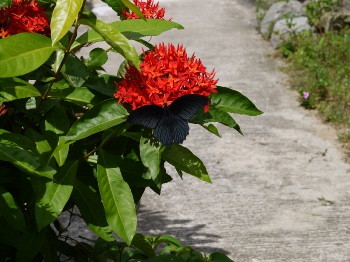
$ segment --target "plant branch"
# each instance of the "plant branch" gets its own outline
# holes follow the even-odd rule
[[[96,148],[91,151],[77,161],[81,162],[83,161],[96,152],[101,149],[105,146],[111,142],[120,135],[118,134],[117,134],[113,136],[106,141],[102,143]]]
[[[84,0],[81,8],[77,17],[73,33],[71,37],[68,45],[65,51],[65,53],[61,62],[57,70],[54,75],[54,79],[51,81],[49,86],[46,90],[44,94],[41,98],[40,102],[31,120],[26,129],[30,129],[34,122],[34,121],[40,110],[43,104],[47,98],[50,91],[54,83],[56,82],[59,75],[68,56],[71,50],[70,50],[73,43],[76,38],[78,29],[80,24],[79,25],[79,20],[80,20],[83,13],[84,8],[86,0]]]

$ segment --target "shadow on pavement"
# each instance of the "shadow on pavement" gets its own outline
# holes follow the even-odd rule
[[[187,245],[193,247],[197,251],[203,252],[207,255],[214,252],[220,252],[225,254],[229,254],[225,250],[218,248],[211,248],[210,245],[211,243],[215,243],[221,238],[219,235],[211,234],[204,233],[202,229],[207,225],[204,224],[190,225],[192,220],[186,219],[176,219],[165,216],[161,211],[156,211],[148,210],[145,206],[141,205],[140,209],[138,211],[138,227],[137,232],[147,235],[170,235],[178,239],[184,246]]]

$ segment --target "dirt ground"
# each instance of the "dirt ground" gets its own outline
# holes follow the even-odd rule
[[[195,53],[209,70],[215,68],[220,85],[237,90],[249,97],[264,114],[257,117],[235,116],[245,136],[218,124],[221,139],[196,126],[191,126],[190,134],[184,144],[203,160],[214,183],[208,184],[186,174],[181,181],[173,169],[169,168],[169,173],[174,177],[174,181],[163,186],[161,197],[149,190],[144,196],[139,211],[138,231],[145,234],[170,234],[180,239],[184,244],[193,246],[203,252],[221,251],[237,262],[297,261],[320,262],[350,261],[350,166],[344,162],[334,130],[317,119],[313,113],[300,107],[297,101],[298,93],[289,89],[287,76],[280,71],[282,61],[267,57],[274,51],[255,30],[255,12],[251,0],[162,0],[160,5],[166,8],[166,16],[183,25],[186,30],[174,30],[150,39],[151,43],[168,42],[186,45],[188,53]],[[110,73],[116,73],[117,59],[107,67]],[[108,11],[103,11],[104,15],[108,16]],[[104,17],[111,20],[116,20],[112,17]]]

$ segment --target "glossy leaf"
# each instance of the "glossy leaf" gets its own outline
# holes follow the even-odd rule
[[[88,66],[100,66],[104,65],[107,61],[108,60],[108,56],[105,50],[101,48],[95,48],[89,53],[90,61],[88,62]]]
[[[52,89],[50,91],[48,97],[51,98],[57,98],[76,103],[89,106],[92,106],[102,102],[102,101],[106,99],[106,96],[104,96],[98,93],[92,91],[85,87],[74,88],[70,87],[63,86],[58,84],[54,84]]]
[[[43,228],[48,225],[55,220],[62,211],[65,205],[69,199],[72,192],[76,174],[78,163],[77,161],[71,161],[66,163],[58,169],[57,173],[54,177],[54,181],[45,181],[41,179],[33,180],[32,184],[35,189],[37,196],[37,200],[35,210],[35,215],[38,226],[39,231]]]
[[[11,101],[23,98],[41,96],[40,92],[32,85],[25,81],[15,77],[13,78],[7,78],[1,79],[0,77],[0,101],[4,102]]]
[[[180,30],[184,28],[181,25],[171,21],[155,19],[148,19],[144,20],[138,19],[133,19],[127,20],[113,22],[109,24],[113,28],[121,33],[128,39],[132,40],[147,36],[155,36],[159,35],[164,32],[173,29],[178,29]],[[72,48],[74,48],[80,45],[85,44],[91,42],[99,42],[104,40],[97,32],[93,30],[89,30],[89,31],[83,34],[73,43]]]
[[[101,238],[107,241],[111,241],[115,240],[112,234],[112,229],[108,225],[107,220],[106,222],[105,212],[98,192],[94,192],[93,189],[88,186],[84,183],[77,179],[75,179],[74,186],[73,195],[82,217],[90,229],[97,235]]]
[[[173,144],[171,147],[167,147],[162,154],[162,158],[169,163],[175,167],[206,182],[211,183],[209,175],[202,161],[196,156],[187,148],[177,144]]]
[[[122,10],[126,10],[126,8],[122,1],[120,0],[103,0],[103,2],[104,2],[108,5],[115,11],[120,15],[122,14]]]
[[[163,242],[176,247],[181,247],[183,246],[180,241],[173,237],[174,236],[166,235],[162,235],[156,238],[156,243],[154,244],[158,245]]]
[[[92,74],[92,73],[86,65],[80,60],[71,54],[67,56],[67,57],[63,67],[61,71],[62,72],[68,75],[72,76],[83,77],[87,77]]]
[[[212,93],[210,96],[211,104],[224,111],[227,112],[252,116],[256,116],[262,114],[263,112],[256,108],[256,106],[246,97],[239,92],[226,87],[222,87],[218,86],[217,89],[218,93]]]
[[[210,132],[214,134],[219,137],[221,137],[221,136],[218,131],[218,129],[212,124],[208,124],[210,125],[201,125],[201,126]]]
[[[16,229],[20,231],[24,231],[25,230],[25,226],[26,224],[24,216],[19,206],[16,202],[12,195],[4,189],[5,188],[0,187],[0,212],[2,215],[11,226]]]
[[[91,19],[87,20],[83,19],[79,21],[82,24],[88,25],[98,33],[106,42],[108,44],[115,50],[127,59],[132,62],[135,67],[139,69],[139,56],[135,48],[131,43],[124,35],[114,28],[107,24],[97,19]]]
[[[38,232],[35,227],[31,226],[27,226],[27,234],[22,234],[18,242],[17,247],[16,262],[27,262],[32,260],[37,254],[41,249],[45,240],[46,232],[46,228]]]
[[[135,247],[139,250],[143,252],[147,257],[152,258],[156,256],[156,255],[152,247],[152,246],[151,242],[152,238],[141,234],[136,234],[133,239],[131,245]]]
[[[125,240],[125,241],[129,246],[136,232],[136,228],[137,220],[135,207],[131,191],[127,183],[123,179],[118,164],[116,155],[110,154],[104,150],[100,150],[98,156],[97,175],[99,187],[105,211],[108,224],[109,224],[118,236]]]
[[[142,13],[139,8],[135,4],[128,0],[121,0],[122,3],[129,9],[133,12],[141,19],[145,19]]]
[[[47,140],[52,148],[56,148],[61,138],[62,141],[62,136],[66,134],[70,128],[70,124],[65,110],[58,104],[52,109],[47,113],[45,118],[41,125],[42,134]],[[67,157],[68,153],[68,148],[58,151],[54,156],[59,166],[63,165]]]
[[[117,125],[126,121],[127,111],[123,106],[118,104],[118,99],[111,99],[100,103],[102,104],[97,105],[88,111],[80,118],[75,122],[67,134],[66,140],[77,140],[82,139],[91,135],[107,129],[113,126]]]
[[[143,165],[148,168],[144,176],[146,178],[151,177],[153,181],[154,181],[158,188],[161,188],[161,175],[159,166],[160,166],[161,157],[161,153],[164,149],[161,144],[154,137],[149,129],[145,129],[145,130],[142,134],[140,141],[140,155]]]
[[[36,148],[40,155],[39,161],[41,165],[48,165],[49,160],[50,156],[52,150],[51,147],[45,138],[39,133],[32,129],[27,129],[25,135],[28,138],[32,141],[35,142]]]
[[[114,97],[114,94],[117,88],[115,82],[121,81],[119,80],[121,79],[117,77],[112,75],[102,74],[103,75],[96,76],[92,76],[82,85],[85,87],[91,88],[91,89],[95,90],[100,93],[106,95],[110,97]]]
[[[52,44],[54,44],[60,40],[70,29],[80,10],[84,1],[82,0],[57,0],[56,5],[53,11],[50,25],[51,31]]]
[[[7,139],[0,139],[0,160],[10,162],[16,166],[20,169],[32,175],[47,177],[51,179],[56,172],[56,170],[48,166],[42,166],[38,163],[37,159],[37,155],[30,151],[20,147],[14,142]],[[7,134],[2,134],[5,135]]]
[[[25,33],[21,33],[6,38],[0,39],[0,78],[16,76],[23,75],[32,71],[36,69],[44,63],[50,56],[55,49],[59,47],[53,45],[52,47],[50,38],[44,36],[39,34]]]

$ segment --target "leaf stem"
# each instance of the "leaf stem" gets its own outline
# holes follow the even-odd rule
[[[79,25],[79,20],[80,20],[83,13],[84,8],[86,0],[84,0],[81,8],[77,17],[73,33],[71,37],[68,45],[65,51],[65,53],[61,62],[57,70],[54,75],[54,79],[51,81],[49,86],[46,90],[44,94],[41,98],[40,102],[36,110],[27,127],[24,131],[27,129],[31,128],[35,120],[35,119],[39,112],[43,104],[47,98],[50,91],[54,83],[56,82],[59,75],[68,56],[71,50],[70,50],[73,43],[76,38],[78,29],[80,24]]]
[[[86,159],[93,154],[104,147],[105,146],[111,142],[120,135],[118,134],[117,134],[113,136],[106,141],[102,143],[97,147],[78,160],[80,162],[84,161]]]

